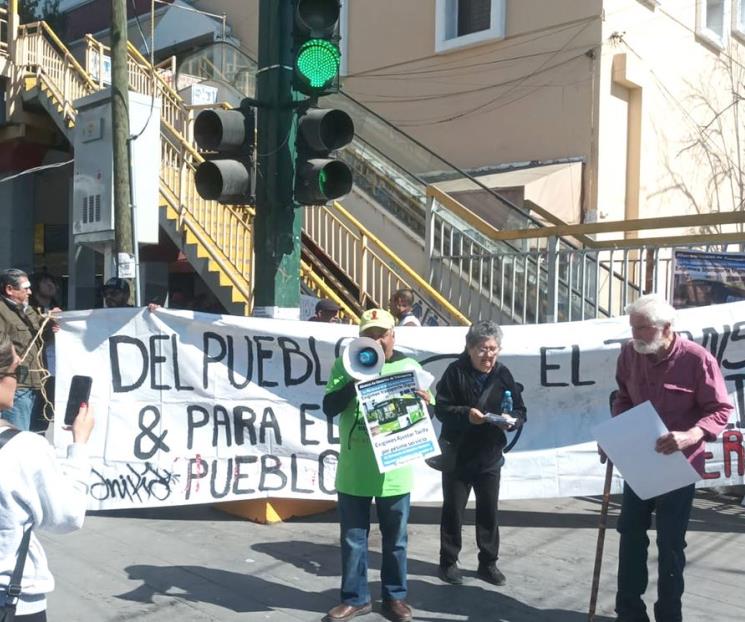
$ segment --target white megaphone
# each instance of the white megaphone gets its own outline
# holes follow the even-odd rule
[[[379,375],[385,361],[384,351],[378,342],[368,337],[359,337],[350,342],[342,354],[342,361],[344,369],[349,376],[358,380],[366,380],[371,379]]]

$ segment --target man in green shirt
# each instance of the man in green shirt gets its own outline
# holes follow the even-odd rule
[[[341,603],[329,611],[326,618],[327,622],[343,622],[373,610],[367,579],[368,562],[367,557],[371,502],[375,499],[382,539],[381,583],[384,615],[394,622],[409,622],[413,613],[405,600],[407,595],[407,531],[412,483],[412,469],[409,465],[383,473],[379,472],[370,440],[355,392],[355,380],[345,371],[342,359],[338,357],[330,373],[323,404],[324,412],[329,416],[339,415],[340,452],[336,478],[341,536],[342,570]],[[380,374],[385,375],[420,368],[419,363],[394,350],[394,332],[395,320],[389,312],[381,309],[371,309],[362,314],[360,321],[360,335],[376,340],[384,351],[385,361]],[[432,399],[428,391],[420,390],[416,393],[428,403]]]

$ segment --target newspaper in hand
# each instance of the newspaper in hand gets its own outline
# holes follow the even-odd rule
[[[486,419],[487,423],[494,425],[504,425],[508,427],[514,426],[517,422],[517,418],[514,417],[508,414],[502,414],[486,413]]]

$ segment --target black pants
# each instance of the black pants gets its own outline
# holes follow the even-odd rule
[[[458,471],[442,474],[443,504],[442,508],[440,536],[440,564],[445,567],[456,563],[462,546],[461,534],[464,512],[472,487],[476,498],[476,540],[479,550],[478,559],[480,565],[487,565],[497,561],[499,549],[499,532],[497,515],[500,478],[500,468],[485,472],[466,475]]]
[[[656,622],[682,622],[682,595],[684,591],[685,537],[695,491],[693,484],[647,500],[641,500],[628,485],[624,485],[622,508],[618,524],[620,540],[616,611],[621,619],[636,622],[645,622],[649,620],[642,598],[648,584],[647,555],[649,540],[646,533],[651,525],[651,514],[655,512],[658,554],[658,598],[654,608]]]
[[[46,611],[42,611],[37,613],[26,615],[15,615],[15,622],[47,622]]]

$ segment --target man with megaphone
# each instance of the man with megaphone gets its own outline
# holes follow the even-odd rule
[[[379,471],[355,389],[355,381],[404,371],[421,369],[419,363],[395,350],[394,317],[384,309],[371,309],[362,314],[359,327],[360,338],[353,341],[334,363],[326,388],[323,406],[326,416],[339,416],[340,452],[335,483],[338,495],[338,508],[341,531],[341,552],[342,562],[341,603],[329,611],[325,619],[329,622],[342,622],[373,611],[367,579],[368,561],[368,541],[371,503],[375,499],[382,540],[381,587],[382,593],[382,613],[393,622],[407,622],[412,619],[412,611],[406,602],[407,590],[407,531],[413,475],[412,467],[408,465],[383,473]],[[427,390],[416,390],[417,395],[428,404],[433,400]]]

